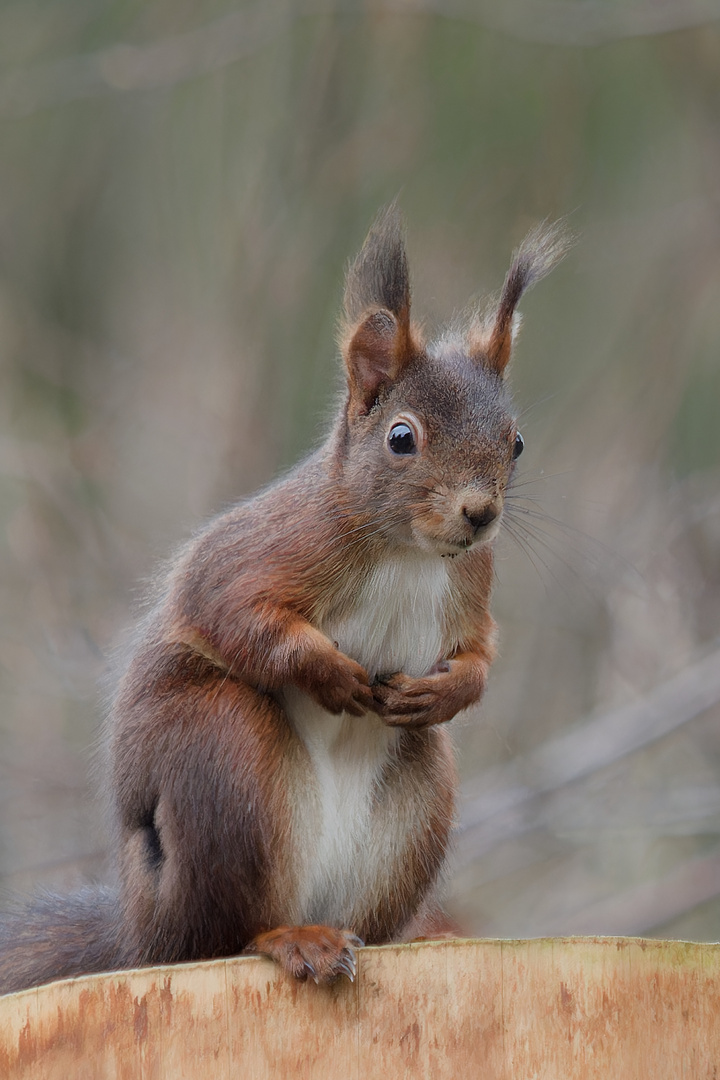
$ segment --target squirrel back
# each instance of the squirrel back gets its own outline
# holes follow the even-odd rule
[[[563,254],[564,242],[555,230],[535,230],[517,250],[498,302],[466,325],[427,344],[410,318],[410,289],[400,218],[393,205],[379,216],[348,275],[341,340],[348,392],[325,444],[282,480],[213,520],[178,554],[159,590],[156,606],[142,625],[116,694],[110,723],[111,781],[116,810],[120,893],[100,905],[89,952],[76,947],[72,962],[47,963],[47,937],[28,947],[27,982],[113,965],[138,965],[256,952],[270,956],[296,977],[328,982],[342,973],[354,977],[356,945],[397,940],[444,926],[435,895],[455,817],[456,771],[446,722],[481,698],[494,652],[495,627],[490,612],[492,545],[522,441],[505,380],[521,294]],[[18,986],[9,969],[0,947],[0,986]]]

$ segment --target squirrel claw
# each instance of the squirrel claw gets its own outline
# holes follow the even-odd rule
[[[338,959],[334,965],[337,975],[345,974],[351,982],[354,982],[356,971],[355,964],[348,959]]]
[[[303,960],[304,966],[304,971],[306,976],[310,976],[315,982],[317,985],[318,981],[318,978],[316,970],[312,963],[306,958]]]

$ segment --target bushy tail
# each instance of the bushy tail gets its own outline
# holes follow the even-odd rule
[[[0,917],[0,994],[9,993],[58,979],[84,974],[112,970],[123,965],[121,954],[117,896],[111,889],[88,887],[70,896],[59,896],[49,893],[38,894],[21,907],[17,906]]]

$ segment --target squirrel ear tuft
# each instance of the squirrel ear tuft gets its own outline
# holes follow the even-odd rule
[[[383,308],[391,311],[401,325],[409,323],[410,303],[409,275],[404,243],[404,228],[401,214],[395,200],[377,214],[360,252],[348,268],[345,287],[344,302],[345,312],[348,322],[357,322],[371,308]]]
[[[378,214],[359,254],[348,268],[344,298],[345,318],[341,331],[341,344],[347,367],[352,410],[360,415],[369,412],[383,387],[396,380],[413,355],[413,349],[410,332],[410,289],[408,267],[404,244],[402,219],[395,201]]]
[[[483,332],[477,337],[473,355],[487,366],[501,374],[505,371],[511,358],[513,339],[519,323],[519,316],[516,309],[522,295],[538,281],[550,272],[566,254],[575,240],[561,222],[551,225],[543,223],[533,229],[525,238],[514,254],[498,301],[484,320]]]

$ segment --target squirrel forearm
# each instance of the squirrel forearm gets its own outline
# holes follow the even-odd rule
[[[348,711],[357,715],[375,707],[366,672],[361,666],[339,651],[335,644],[301,615],[287,607],[263,605],[262,609],[246,613],[231,624],[234,633],[213,634],[199,627],[188,628],[183,637],[187,644],[235,677],[262,691],[271,691],[291,684],[308,693],[332,713]]]

